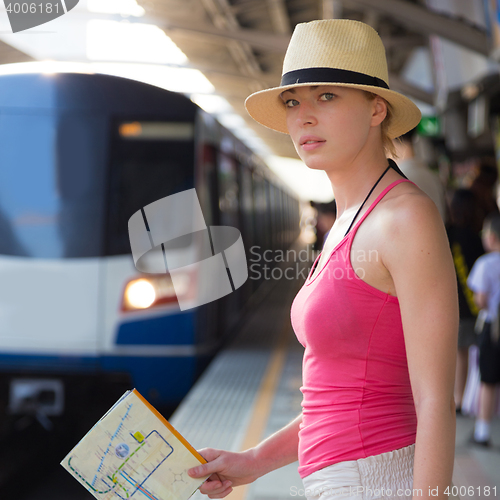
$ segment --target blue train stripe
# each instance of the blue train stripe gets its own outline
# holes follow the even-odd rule
[[[116,345],[184,345],[194,343],[195,325],[195,314],[191,311],[153,318],[149,318],[131,321],[121,324],[118,330],[116,341]]]
[[[52,371],[61,371],[66,373],[95,372],[99,367],[99,358],[94,356],[83,356],[73,355],[69,356],[59,355],[36,355],[12,354],[0,353],[0,372],[4,372],[9,369],[22,370],[39,370],[43,372]]]

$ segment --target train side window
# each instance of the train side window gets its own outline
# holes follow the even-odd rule
[[[240,164],[240,183],[242,187],[241,192],[241,210],[243,239],[247,253],[251,247],[254,246],[255,240],[254,213],[254,198],[252,177],[252,173],[248,167]]]
[[[108,185],[108,212],[105,245],[105,255],[122,255],[131,253],[128,232],[128,220],[136,211],[153,202],[165,197],[194,187],[194,124],[190,122],[173,122],[123,120],[113,122],[114,131],[110,155],[110,173]]]
[[[256,243],[258,247],[257,251],[260,253],[264,252],[270,246],[268,242],[269,234],[269,220],[267,216],[267,204],[265,182],[264,178],[259,173],[253,172],[254,196],[255,209],[254,216],[254,224],[256,228]]]
[[[219,151],[217,170],[219,183],[219,207],[221,214],[220,224],[240,228],[238,217],[238,213],[240,201],[239,199],[240,195],[237,174],[237,165],[233,158]]]

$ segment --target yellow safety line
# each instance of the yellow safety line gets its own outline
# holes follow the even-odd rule
[[[256,397],[252,414],[249,425],[242,444],[241,451],[255,446],[262,440],[271,410],[273,401],[283,368],[285,362],[288,340],[289,325],[285,325],[280,334],[278,342],[274,350]],[[250,485],[242,485],[234,488],[233,492],[227,498],[234,500],[246,500],[248,489]]]

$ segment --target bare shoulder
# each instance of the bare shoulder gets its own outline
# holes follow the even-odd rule
[[[380,203],[380,209],[375,223],[378,234],[378,243],[382,263],[392,276],[397,267],[402,267],[404,272],[410,272],[407,266],[417,265],[430,269],[436,266],[444,266],[446,261],[450,261],[451,254],[444,224],[435,203],[415,185],[410,183],[401,183],[390,191]]]
[[[398,185],[388,192],[366,219],[368,223],[360,226],[360,240],[354,241],[351,253],[351,260],[358,250],[375,249],[377,256],[376,262],[368,265],[356,262],[357,266],[363,268],[365,279],[370,285],[399,297],[404,295],[405,286],[409,284],[415,289],[415,285],[420,282],[424,287],[442,276],[442,271],[445,267],[447,275],[454,276],[453,263],[444,225],[438,210],[433,201],[415,185],[405,182]]]
[[[437,234],[445,234],[444,224],[435,203],[422,191],[415,184],[404,182],[393,188],[381,201],[379,215],[381,232],[385,238],[390,238],[394,243],[402,237],[405,241],[417,239],[421,241],[428,238],[435,238]]]

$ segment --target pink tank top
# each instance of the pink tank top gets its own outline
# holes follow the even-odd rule
[[[398,180],[386,188],[377,198],[364,215],[337,246],[324,266],[312,280],[314,265],[305,283],[296,296],[291,307],[291,321],[298,340],[305,348],[303,363],[303,384],[302,421],[299,433],[299,474],[304,477],[320,469],[338,462],[358,459],[398,449],[415,443],[417,421],[410,383],[400,311],[398,299],[369,285],[356,275],[349,258],[352,242],[359,226],[389,190],[405,180]],[[365,259],[377,258],[373,253]]]

